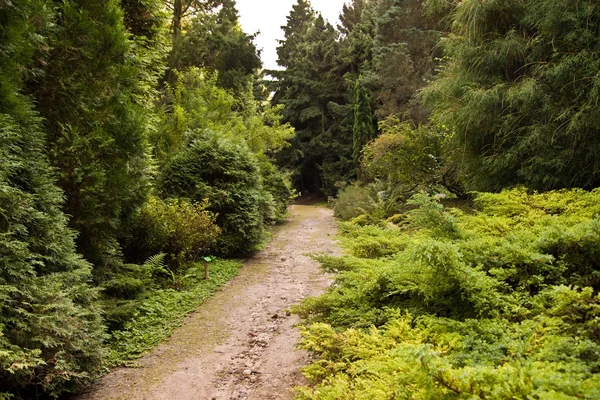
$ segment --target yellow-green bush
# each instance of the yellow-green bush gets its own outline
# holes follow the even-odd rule
[[[412,203],[419,207],[409,212],[408,224],[401,227],[363,226],[349,222],[341,223],[342,245],[352,254],[344,257],[318,257],[325,268],[337,273],[335,285],[323,296],[307,299],[296,310],[308,323],[303,332],[303,347],[320,358],[304,372],[313,385],[299,389],[297,399],[472,399],[477,398],[500,399],[600,399],[600,217],[600,190],[589,192],[574,190],[536,194],[521,188],[496,194],[482,193],[475,197],[476,212],[443,209],[436,199],[422,195],[413,198]]]
[[[181,199],[175,199],[163,200],[153,195],[142,208],[137,221],[136,236],[129,249],[136,254],[138,260],[144,261],[153,255],[164,252],[168,255],[167,262],[173,265],[183,262],[192,262],[202,255],[210,253],[221,231],[215,223],[215,215],[207,210],[208,205],[206,201],[199,203],[191,203]]]

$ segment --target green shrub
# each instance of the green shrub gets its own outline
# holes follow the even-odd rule
[[[406,223],[407,223],[408,217],[406,214],[395,214],[388,218],[387,218],[386,222],[397,225],[402,225]]]
[[[87,382],[100,372],[105,353],[103,348],[104,330],[96,291],[90,287],[91,266],[76,253],[74,241],[75,233],[67,228],[67,219],[61,210],[63,194],[55,185],[48,161],[44,154],[44,142],[36,116],[24,107],[27,119],[20,123],[14,118],[0,112],[0,393],[32,391],[55,397],[74,390],[80,385]],[[0,89],[0,103],[4,100]]]
[[[272,196],[273,204],[271,207],[272,213],[271,222],[281,222],[286,218],[288,209],[289,206],[296,195],[295,191],[292,187],[291,178],[290,174],[283,172],[270,162],[268,161],[262,161],[260,164],[260,168],[264,189]]]
[[[105,349],[103,345],[104,331],[97,291],[90,287],[91,265],[78,255],[75,248],[76,233],[67,227],[68,220],[64,212],[64,193],[58,189],[48,157],[41,118],[32,110],[34,105],[31,99],[22,95],[24,89],[23,80],[26,76],[39,76],[38,66],[43,63],[42,49],[48,46],[47,35],[54,26],[53,7],[42,1],[10,1],[0,5],[0,78],[0,398],[9,398],[16,394],[31,398],[64,396],[91,380],[102,371]]]
[[[388,181],[408,198],[419,191],[430,191],[436,188],[444,188],[457,196],[463,196],[464,192],[455,167],[448,159],[448,152],[444,148],[447,141],[446,133],[430,124],[423,124],[415,128],[411,122],[402,121],[393,115],[378,123],[381,133],[377,138],[366,145],[362,151],[361,168],[367,181],[379,180]]]
[[[339,333],[326,324],[315,324],[303,331],[303,347],[321,357],[319,361],[305,368],[304,373],[315,385],[311,388],[299,388],[296,400],[371,399],[383,400],[393,398],[428,399],[503,399],[526,398],[553,399],[596,399],[600,393],[600,378],[589,364],[581,361],[599,350],[599,345],[579,336],[572,336],[563,330],[564,324],[555,319],[547,318],[515,324],[502,320],[475,320],[459,322],[430,318],[416,319],[408,315],[393,320],[380,329],[361,331],[352,329]]]
[[[362,258],[378,258],[392,255],[397,253],[406,247],[407,242],[406,238],[398,234],[397,228],[392,228],[387,226],[363,224],[364,220],[357,224],[356,220],[362,217],[358,217],[349,222],[343,223],[341,231],[341,241],[345,247],[349,250],[352,255]],[[367,221],[371,218],[365,218]]]
[[[197,137],[188,147],[173,158],[160,174],[158,185],[161,195],[165,197],[186,198],[198,202],[208,199],[210,205],[208,210],[216,214],[216,223],[223,230],[217,241],[216,247],[217,253],[226,255],[244,253],[256,250],[265,238],[264,220],[267,215],[272,215],[272,210],[268,207],[264,207],[269,195],[262,185],[258,164],[255,157],[243,143],[236,143],[213,134],[196,132]]]
[[[349,186],[343,189],[339,192],[338,197],[335,201],[333,209],[335,217],[344,221],[347,221],[365,214],[368,214],[373,207],[372,200],[366,188],[356,185]]]
[[[334,285],[322,296],[307,299],[295,309],[308,324],[303,333],[303,347],[320,358],[304,370],[313,386],[298,389],[298,399],[386,399],[393,398],[436,399],[489,398],[600,399],[600,310],[599,279],[600,219],[597,215],[600,191],[585,192],[580,190],[562,191],[539,194],[520,188],[496,194],[480,193],[474,200],[480,211],[445,210],[436,199],[423,194],[413,197],[408,219],[402,227],[340,223],[341,243],[353,255],[341,257],[319,256],[324,268],[337,273]]]
[[[135,223],[135,234],[128,246],[128,250],[137,262],[145,261],[153,255],[163,253],[167,254],[167,263],[173,267],[183,263],[195,261],[202,255],[207,255],[212,250],[221,231],[215,223],[215,217],[213,213],[207,210],[208,204],[206,200],[200,203],[193,203],[180,199],[173,199],[163,200],[153,195],[142,208]]]
[[[461,234],[454,218],[451,214],[443,211],[444,207],[435,197],[431,197],[423,193],[419,193],[412,196],[406,204],[417,207],[408,213],[411,222],[414,226],[431,230],[437,236],[444,236],[452,238],[458,238]]]

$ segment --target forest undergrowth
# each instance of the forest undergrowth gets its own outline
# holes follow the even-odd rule
[[[600,191],[564,190],[537,194],[523,188],[494,193],[476,193],[473,211],[445,207],[434,197],[418,193],[409,201],[415,209],[385,220],[365,222],[364,215],[341,223],[340,242],[347,252],[344,257],[317,256],[326,270],[336,273],[335,283],[324,296],[306,299],[295,311],[304,318],[302,347],[315,355],[317,360],[303,371],[312,384],[297,389],[297,399],[574,399],[600,399],[600,273]]]
[[[152,349],[171,335],[175,329],[182,325],[185,317],[192,312],[238,273],[242,265],[241,261],[233,260],[217,260],[211,264],[209,280],[204,278],[204,268],[202,264],[198,263],[188,270],[186,275],[175,278],[180,289],[165,289],[155,291],[137,306],[134,315],[130,317],[121,329],[111,332],[107,341],[109,350],[109,355],[107,359],[107,366],[112,367],[125,365],[134,367],[138,358]]]

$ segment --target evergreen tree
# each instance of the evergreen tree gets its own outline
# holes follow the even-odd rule
[[[124,16],[124,26],[131,35],[131,60],[137,63],[139,80],[138,89],[139,93],[138,100],[144,103],[148,109],[153,109],[159,94],[158,90],[167,68],[167,59],[172,45],[168,27],[168,14],[163,0],[119,0]],[[154,120],[149,113],[149,119],[148,129],[154,129]]]
[[[307,0],[298,0],[297,4],[293,5],[291,12],[287,17],[287,24],[281,27],[284,33],[284,40],[279,40],[279,45],[277,49],[278,58],[277,62],[279,66],[286,68],[292,67],[294,62],[297,60],[299,50],[310,27],[312,26],[315,19],[315,13]]]
[[[75,251],[74,232],[67,228],[67,219],[60,209],[63,201],[62,193],[55,184],[44,148],[44,139],[40,119],[32,109],[31,100],[21,94],[24,77],[38,76],[39,72],[33,66],[33,60],[43,59],[48,47],[46,40],[54,21],[53,3],[43,0],[15,0],[0,7],[0,141],[0,398],[16,394],[25,397],[32,393],[57,396],[88,380],[100,371],[102,356],[103,327],[96,299],[96,291],[89,287],[90,267]]]
[[[203,12],[199,12],[187,23],[185,32],[179,37],[175,36],[173,51],[170,58],[170,68],[174,70],[183,71],[191,67],[204,68],[212,72],[218,72],[218,82],[221,87],[232,90],[237,94],[245,90],[247,83],[251,81],[256,70],[262,66],[258,51],[253,43],[254,36],[244,33],[239,24],[235,1],[231,0],[223,0],[213,3],[213,8],[208,8]],[[171,73],[169,80],[173,84],[175,76]]]
[[[337,64],[339,51],[338,35],[334,28],[318,15],[304,34],[290,27],[305,26],[298,23],[297,15],[304,16],[307,12],[299,12],[297,6],[288,17],[291,42],[284,41],[279,49],[289,65],[284,71],[278,71],[273,73],[277,79],[274,100],[284,104],[284,119],[296,129],[296,135],[290,148],[284,150],[279,157],[281,163],[295,172],[296,186],[302,191],[319,192],[330,194],[335,192],[335,182],[348,180],[354,172],[352,157],[352,133],[341,130],[340,121],[347,116],[344,110],[340,109],[339,104],[344,104],[345,100],[346,86]],[[298,5],[306,4],[301,1]]]
[[[148,186],[146,137],[148,130],[147,88],[142,83],[151,81],[145,77],[123,24],[123,14],[115,0],[70,0],[57,4],[58,17],[55,30],[49,42],[49,54],[43,65],[44,76],[29,81],[29,90],[34,96],[48,132],[48,147],[52,165],[59,171],[59,183],[66,195],[65,210],[71,217],[71,226],[81,233],[77,242],[79,251],[95,265],[96,278],[102,275],[102,269],[120,263],[120,254],[116,236],[122,226],[122,222],[145,198]]]
[[[441,16],[437,14],[425,15],[423,0],[378,0],[374,8],[374,17],[373,60],[369,71],[365,73],[368,88],[372,89],[377,116],[382,119],[390,115],[395,115],[419,123],[427,121],[428,113],[415,99],[416,93],[432,80],[435,72],[437,58],[441,56],[438,44],[440,38]]]
[[[375,2],[372,0],[354,0],[348,4],[344,4],[340,17],[341,24],[338,25],[338,29],[341,35],[340,50],[340,54],[339,58],[342,65],[342,70],[348,80],[355,81],[360,73],[370,69],[372,64],[374,39],[375,33],[374,8]]]
[[[442,76],[427,92],[426,97],[435,110],[434,118],[437,123],[448,128],[453,139],[456,158],[467,175],[468,190],[497,190],[510,185],[522,184],[541,190],[576,186],[590,188],[600,186],[600,141],[597,134],[600,118],[597,106],[600,90],[600,40],[598,33],[600,22],[600,5],[594,1],[565,2],[556,0],[529,1],[483,2],[463,1],[454,11],[453,33],[446,41],[446,50],[451,60]]]
[[[375,138],[376,130],[373,122],[374,118],[369,96],[360,79],[357,79],[355,87],[354,123],[353,126],[353,157],[358,169],[360,162],[361,150],[366,144]]]

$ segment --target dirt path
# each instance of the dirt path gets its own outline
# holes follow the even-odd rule
[[[291,209],[289,222],[276,229],[273,239],[266,249],[245,263],[241,273],[205,304],[164,344],[139,361],[140,368],[117,369],[101,380],[91,393],[81,397],[82,400],[127,399],[160,399],[194,400],[254,399],[292,399],[291,388],[304,382],[299,370],[307,361],[307,354],[294,348],[300,337],[293,325],[299,321],[285,310],[307,296],[320,294],[329,284],[329,278],[322,273],[318,264],[304,254],[309,253],[338,253],[339,249],[334,245],[335,225],[331,211],[322,207],[294,205]]]

